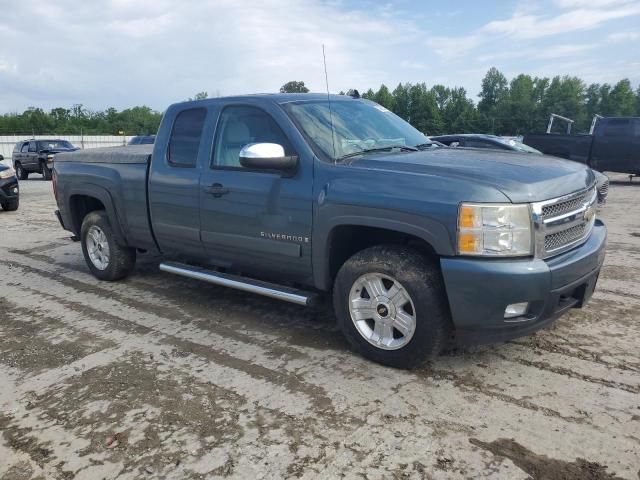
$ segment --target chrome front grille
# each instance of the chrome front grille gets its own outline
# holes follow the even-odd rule
[[[542,216],[546,219],[559,216],[578,209],[584,204],[591,191],[585,191],[573,198],[567,200],[542,206]]]
[[[550,252],[576,241],[584,236],[585,229],[587,228],[587,224],[582,223],[553,234],[545,235],[544,241],[545,251]]]
[[[546,258],[556,255],[576,246],[588,238],[595,222],[595,215],[597,199],[596,187],[555,199],[532,204],[536,229],[536,256]]]

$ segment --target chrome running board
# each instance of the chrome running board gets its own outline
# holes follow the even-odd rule
[[[311,306],[315,304],[317,299],[317,294],[266,282],[229,274],[217,272],[179,263],[171,262],[164,262],[160,264],[160,270],[166,272],[202,281],[243,291],[249,292],[284,301],[304,306]]]

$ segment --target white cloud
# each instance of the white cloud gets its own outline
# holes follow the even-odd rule
[[[589,8],[572,10],[556,16],[522,15],[515,15],[508,19],[489,22],[480,30],[489,33],[500,34],[519,39],[533,39],[595,28],[608,21],[633,16],[640,15],[640,3],[622,5],[615,8],[601,9]]]
[[[635,41],[640,40],[640,32],[616,32],[608,35],[607,40],[612,43],[627,42]]]
[[[620,5],[625,4],[632,3],[637,0],[555,0],[555,4],[561,8],[582,8],[586,7],[591,8],[600,8]]]
[[[441,16],[458,11],[446,6],[424,14],[404,11],[394,2],[380,4],[369,2],[359,10],[344,0],[181,0],[94,0],[0,0],[3,4],[0,20],[0,112],[18,110],[34,105],[46,108],[82,103],[95,109],[146,104],[161,111],[172,102],[185,99],[200,91],[223,95],[275,91],[288,80],[303,80],[314,91],[325,90],[321,45],[326,45],[330,90],[377,88],[382,82],[392,88],[400,82],[422,82],[464,86],[473,96],[487,67],[495,64],[506,72],[527,73],[558,58],[555,67],[586,58],[594,63],[586,73],[594,76],[598,68],[609,75],[610,56],[605,56],[606,48],[615,49],[614,42],[638,40],[634,29],[627,26],[614,33],[613,26],[640,13],[640,1],[590,0],[587,6],[577,0],[553,0],[543,6],[524,3],[483,26],[478,14],[477,27],[463,27],[468,21],[447,21]],[[596,28],[600,28],[593,40],[572,35],[559,41],[553,36]],[[623,76],[633,76],[633,52],[625,52],[629,71]],[[472,19],[482,7],[473,5],[462,14]],[[34,35],[33,24],[38,25],[38,35]],[[625,70],[622,63],[615,72]]]
[[[459,36],[435,36],[430,38],[426,41],[426,45],[434,51],[437,55],[454,60],[463,58],[471,51],[480,46],[486,39],[480,34],[474,33],[474,34]]]

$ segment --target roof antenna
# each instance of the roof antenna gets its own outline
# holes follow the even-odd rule
[[[333,120],[331,103],[329,89],[327,69],[326,62],[325,47],[323,43],[322,47],[324,66],[325,79],[327,94],[327,98],[330,116],[330,120],[332,137],[332,147],[333,151],[334,165],[337,161],[336,157],[335,140],[335,133]]]

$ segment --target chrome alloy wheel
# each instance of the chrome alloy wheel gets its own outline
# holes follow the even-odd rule
[[[100,227],[93,225],[88,230],[85,241],[88,254],[91,261],[96,268],[100,270],[104,270],[109,266],[110,256],[109,246],[106,235]]]
[[[386,350],[395,350],[403,347],[408,344],[415,332],[416,324],[416,311],[412,300],[405,288],[396,280],[390,276],[377,273],[368,273],[360,277],[354,282],[349,295],[349,310],[351,318],[358,332],[371,344],[378,348]]]

